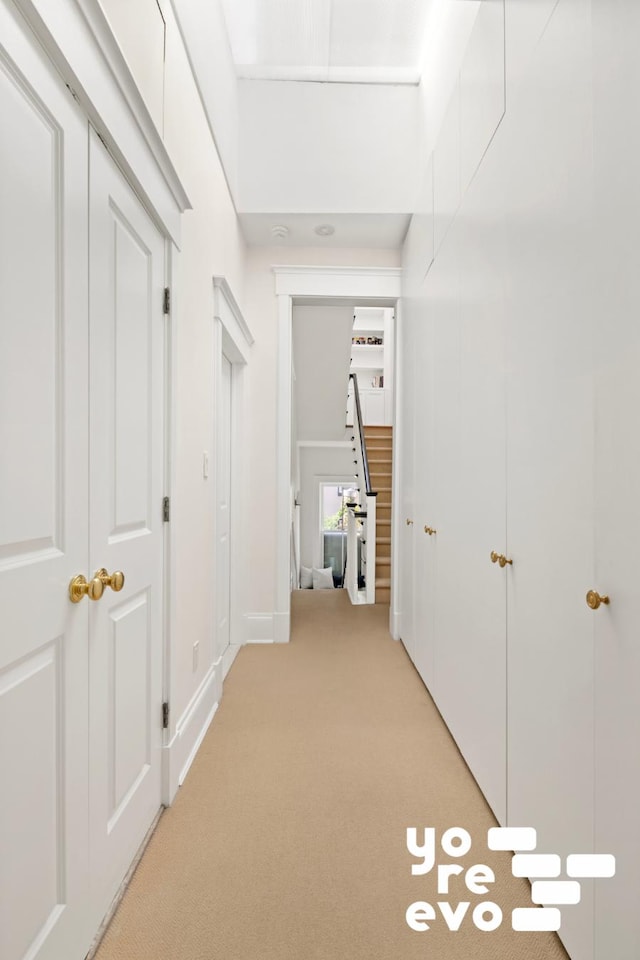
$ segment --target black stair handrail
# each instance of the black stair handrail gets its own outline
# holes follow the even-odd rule
[[[377,493],[371,489],[371,485],[368,460],[364,432],[359,392],[357,374],[350,372],[348,377],[353,380],[354,386],[354,393],[359,432],[359,436],[363,463],[365,488],[367,496],[377,496]]]

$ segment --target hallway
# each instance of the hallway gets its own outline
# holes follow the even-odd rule
[[[389,639],[386,607],[352,607],[345,592],[296,591],[292,599],[292,643],[244,646],[231,670],[220,709],[174,805],[165,812],[96,956],[101,960],[403,960],[421,957],[491,960],[560,960],[566,955],[554,935],[512,932],[510,909],[530,905],[528,882],[511,878],[510,855],[486,852],[486,830],[495,822],[401,644]],[[495,870],[496,882],[483,897],[468,893],[462,878],[452,878],[449,897],[436,894],[435,869],[426,876],[413,876],[404,837],[408,826],[436,828],[436,838],[452,825],[466,828],[474,845],[461,864],[487,863]],[[410,903],[420,900],[472,903],[458,933],[449,932],[440,914],[426,933],[411,932],[404,920]],[[498,903],[505,917],[501,927],[488,935],[475,929],[470,912],[481,899]],[[439,863],[452,862],[440,851]]]

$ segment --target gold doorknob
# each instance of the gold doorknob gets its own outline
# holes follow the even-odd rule
[[[609,596],[602,596],[594,590],[589,590],[586,596],[587,605],[593,610],[597,610],[601,604],[608,605],[610,604],[610,600]]]
[[[494,563],[498,562],[501,568],[504,568],[507,564],[512,565],[513,561],[502,554],[499,554],[494,551],[492,551],[490,555],[491,562]]]
[[[125,577],[123,572],[118,570],[110,575],[106,569],[107,568],[102,568],[95,572],[95,577],[103,583],[103,588],[110,587],[115,592],[119,592],[123,588],[125,581]]]
[[[414,521],[412,520],[407,518],[406,521],[406,525],[408,526],[413,525]]]
[[[425,525],[424,528],[424,532],[430,536],[434,535],[437,531],[435,529]]]
[[[72,603],[79,603],[84,596],[88,596],[90,600],[97,601],[102,597],[104,590],[104,585],[101,579],[94,577],[91,581],[87,581],[83,575],[77,575],[70,581],[69,588],[69,596]]]

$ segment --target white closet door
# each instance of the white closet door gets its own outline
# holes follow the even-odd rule
[[[397,528],[400,539],[400,568],[398,585],[400,600],[400,637],[410,657],[415,659],[414,618],[414,591],[415,587],[414,540],[416,535],[414,476],[415,438],[414,434],[416,415],[414,399],[415,353],[412,340],[416,306],[415,300],[407,298],[403,303],[402,319],[398,330],[400,347],[400,366],[401,372],[399,380],[401,418],[400,423],[400,454],[401,460],[399,475],[402,479],[401,517]]]
[[[640,240],[638,174],[640,159],[640,127],[637,108],[637,92],[640,75],[636,44],[640,29],[640,10],[637,4],[615,5],[599,0],[593,4],[596,123],[595,136],[596,226],[594,247],[598,254],[596,366],[596,407],[595,576],[589,585],[612,600],[591,614],[595,628],[596,739],[595,850],[616,855],[616,877],[595,882],[596,916],[596,958],[614,956],[627,960],[640,956],[640,915],[637,902],[640,889],[640,720],[640,644],[638,634],[640,603],[640,430],[640,293],[637,281]]]
[[[120,593],[107,588],[102,599],[90,611],[90,704],[91,862],[93,903],[98,910],[106,909],[160,805],[161,692],[163,629],[163,354],[164,322],[163,314],[164,240],[97,137],[92,132],[90,144],[90,554],[91,570],[123,571],[126,583]]]
[[[450,242],[442,247],[427,278],[427,306],[433,321],[433,433],[434,491],[432,519],[428,521],[437,531],[435,638],[433,695],[453,735],[457,738],[460,725],[458,720],[463,708],[456,690],[460,668],[459,649],[462,612],[459,608],[461,587],[458,566],[461,561],[461,546],[458,525],[460,469],[460,331],[458,267],[454,245]]]
[[[216,604],[214,612],[217,633],[215,659],[223,657],[230,643],[231,585],[231,526],[232,468],[231,464],[232,448],[232,364],[223,353],[221,359],[217,417],[217,442],[216,457],[217,461],[216,522],[217,553],[216,560],[216,586],[215,590]]]
[[[0,955],[5,960],[55,960],[82,955],[87,939],[84,898],[87,884],[87,623],[90,600],[71,605],[67,586],[74,575],[89,575],[87,548],[87,460],[86,303],[87,127],[73,100],[9,5],[0,4],[0,112],[3,128],[0,150],[0,287],[2,294],[0,333],[0,599],[3,621],[0,657]]]
[[[505,447],[504,318],[501,258],[504,249],[503,230],[496,208],[500,198],[483,183],[484,209],[468,194],[465,215],[451,227],[429,276],[429,295],[435,319],[433,363],[434,371],[436,514],[432,524],[437,530],[437,590],[434,693],[439,707],[461,751],[499,820],[504,821],[506,810],[506,680],[504,667],[506,646],[506,580],[511,570],[490,563],[491,550],[506,554],[505,513]]]
[[[508,823],[537,828],[539,851],[563,855],[592,851],[594,830],[593,700],[594,694],[594,616],[585,603],[585,593],[594,582],[593,493],[594,446],[593,329],[592,152],[590,41],[586,4],[566,12],[561,6],[536,51],[535,84],[522,83],[517,115],[508,129],[512,159],[508,179],[509,344],[508,415],[508,548],[514,564],[508,583],[509,794]],[[562,938],[574,960],[593,958],[593,891],[590,882],[582,882],[582,903],[562,910]]]
[[[457,629],[447,649],[450,697],[457,697],[455,733],[459,745],[499,822],[506,822],[506,590],[513,567],[490,562],[491,552],[507,556],[505,501],[506,495],[506,416],[504,283],[505,233],[502,179],[494,166],[481,167],[465,198],[464,213],[455,224],[458,269],[460,325],[459,471],[450,536],[456,546],[449,574],[457,584]]]
[[[414,402],[416,413],[414,431],[415,506],[414,543],[415,637],[415,666],[433,696],[434,671],[435,582],[437,535],[425,533],[425,527],[436,529],[435,510],[433,436],[433,380],[432,325],[428,301],[424,286],[416,299],[416,314],[413,329],[412,349],[419,374],[415,379]]]

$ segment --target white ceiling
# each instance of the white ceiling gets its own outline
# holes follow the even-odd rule
[[[320,247],[342,248],[397,249],[402,246],[410,220],[410,214],[399,214],[255,213],[238,213],[245,241],[251,246]],[[315,233],[315,226],[330,223],[335,229],[334,235],[320,236]],[[272,236],[272,227],[278,225],[286,226],[290,233],[285,239]]]
[[[266,79],[382,83],[419,83],[427,20],[435,0],[221,0],[238,77]]]

